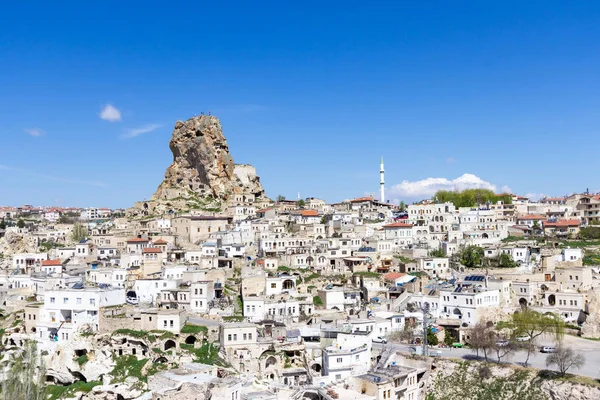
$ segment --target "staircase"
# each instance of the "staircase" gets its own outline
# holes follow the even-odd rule
[[[406,291],[405,291],[397,298],[393,300],[391,307],[391,311],[402,311],[410,299],[412,294]]]

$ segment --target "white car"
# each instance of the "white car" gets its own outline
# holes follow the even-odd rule
[[[387,344],[387,339],[384,337],[379,336],[372,339],[373,344],[374,343],[378,343]]]
[[[531,340],[531,336],[527,335],[522,335],[524,336],[517,336],[516,339],[519,342],[525,342]]]

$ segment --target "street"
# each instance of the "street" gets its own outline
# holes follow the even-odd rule
[[[568,372],[595,378],[600,378],[600,342],[585,339],[569,335],[565,335],[563,339],[564,344],[583,354],[585,358],[585,364],[580,370],[571,370]],[[555,342],[549,337],[536,340],[536,349],[531,353],[528,366],[539,369],[544,369],[557,370],[556,367],[547,368],[545,363],[547,354],[541,353],[539,350],[540,346],[555,346]],[[433,347],[430,349],[442,351],[440,357],[468,359],[475,359],[476,354],[473,350],[466,348],[443,348]],[[373,343],[373,349],[379,349],[390,348],[398,351],[411,353],[415,345],[411,345],[395,343],[381,344]],[[502,363],[511,363],[517,365],[523,365],[527,355],[526,351],[518,351],[508,359],[504,358]],[[487,357],[490,361],[494,361],[495,352]],[[482,353],[480,352],[480,359],[484,359]]]

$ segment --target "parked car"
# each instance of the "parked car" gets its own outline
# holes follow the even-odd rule
[[[516,339],[519,342],[524,342],[529,341],[531,340],[531,336],[527,335],[523,335],[521,336],[517,336]]]
[[[384,337],[379,336],[372,339],[373,344],[374,343],[380,343],[385,344],[387,343],[387,339]]]
[[[456,342],[452,344],[452,347],[455,348],[463,348],[463,344],[459,342]]]
[[[507,340],[498,340],[496,343],[496,345],[500,347],[504,347],[509,345],[509,341]]]
[[[555,348],[550,346],[542,346],[540,349],[541,352],[544,353],[553,353],[555,352]]]

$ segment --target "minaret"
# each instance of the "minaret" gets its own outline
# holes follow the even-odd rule
[[[385,191],[384,186],[384,163],[383,158],[381,155],[380,166],[380,199],[381,203],[385,203],[385,199],[384,192]]]

